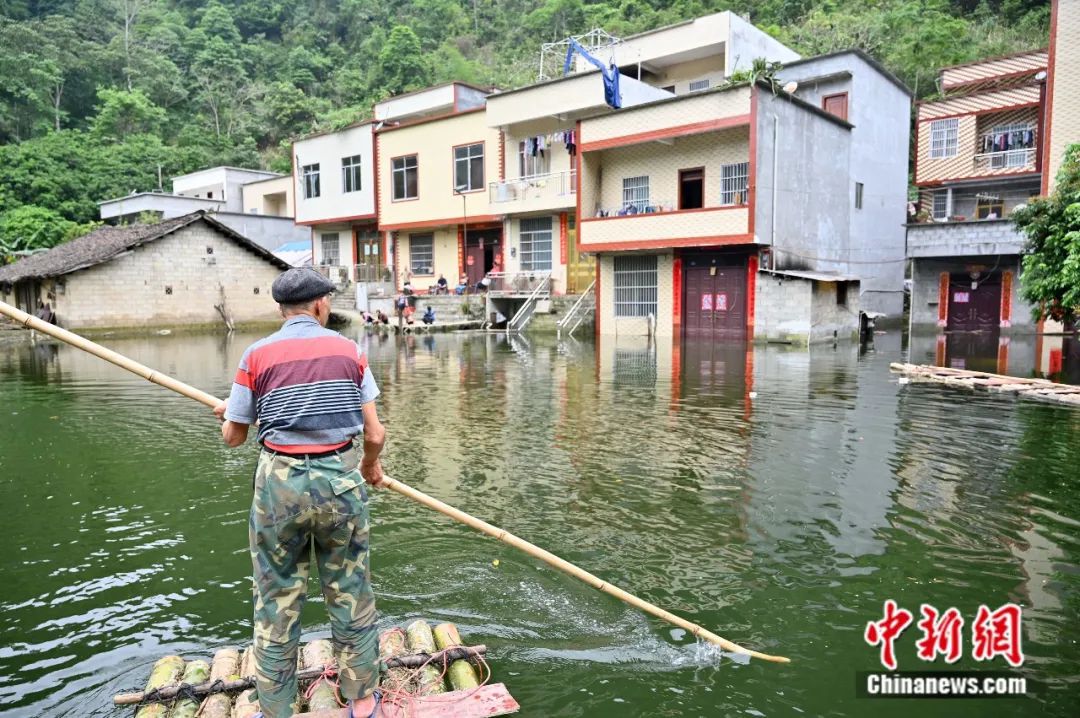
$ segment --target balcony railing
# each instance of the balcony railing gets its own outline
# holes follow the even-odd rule
[[[595,217],[633,216],[632,215],[662,213],[675,211],[675,205],[669,200],[650,200],[628,203],[617,207],[597,208]]]
[[[520,272],[490,272],[486,275],[490,282],[488,292],[490,296],[530,296],[550,279],[551,271],[522,271]]]
[[[347,284],[350,280],[349,268],[347,265],[329,264],[320,264],[313,267],[325,277],[336,284]]]
[[[391,282],[391,273],[388,268],[370,264],[349,265],[321,264],[313,267],[318,271],[333,282],[340,285],[348,284],[350,282]]]
[[[979,153],[974,156],[975,169],[980,172],[994,170],[1013,169],[1020,171],[1027,169],[1034,169],[1037,148],[1032,147],[1028,148],[1012,149],[1002,151]]]
[[[560,197],[573,196],[576,192],[576,171],[565,171],[489,183],[489,199],[491,203],[498,204],[536,200],[555,199]]]

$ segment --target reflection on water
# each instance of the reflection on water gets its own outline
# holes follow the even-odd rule
[[[998,330],[973,332],[950,332],[938,334],[917,333],[910,337],[910,362],[1022,377],[1039,377],[1070,384],[1080,384],[1080,340],[1074,335],[1024,335],[1002,336]]]
[[[890,597],[913,611],[924,601],[972,616],[980,603],[1024,605],[1025,675],[1045,688],[1033,699],[996,702],[919,702],[918,711],[933,716],[1075,716],[1080,668],[1080,415],[1073,410],[895,382],[887,363],[905,358],[896,335],[880,336],[869,353],[845,344],[805,351],[692,341],[682,345],[634,338],[593,342],[493,335],[360,336],[383,391],[379,407],[389,430],[387,471],[396,478],[504,527],[648,599],[746,645],[792,657],[792,666],[743,665],[702,648],[686,635],[392,494],[373,498],[373,565],[381,620],[385,626],[417,616],[457,622],[469,639],[489,644],[497,678],[507,682],[528,716],[908,715],[911,704],[854,699],[855,672],[876,668],[876,653],[862,641],[862,628]],[[253,451],[224,449],[206,409],[74,350],[46,343],[0,350],[0,501],[6,510],[0,596],[0,710],[13,715],[110,715],[110,695],[142,683],[154,659],[167,652],[208,655],[221,645],[245,642],[250,632],[249,571],[245,542]],[[241,352],[254,336],[167,337],[106,341],[113,348],[218,395],[224,395]],[[912,338],[912,361],[964,361],[969,368],[998,368],[1001,338],[958,339]],[[1015,337],[1006,345],[1009,373],[1029,374],[1042,347]],[[309,635],[326,635],[322,602],[314,594],[302,617]],[[897,644],[902,668],[916,669],[913,630]]]

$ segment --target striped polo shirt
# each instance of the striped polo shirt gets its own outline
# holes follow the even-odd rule
[[[258,441],[270,449],[292,454],[328,451],[345,445],[364,430],[361,405],[373,401],[380,393],[357,343],[321,326],[312,316],[300,315],[289,318],[279,331],[253,344],[244,352],[230,393],[225,418],[230,421],[247,424],[258,423]]]

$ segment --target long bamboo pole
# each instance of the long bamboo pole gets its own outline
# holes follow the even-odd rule
[[[389,477],[385,477],[381,487],[387,488],[526,553],[584,582],[593,587],[643,611],[682,628],[697,637],[712,643],[727,651],[777,663],[790,663],[790,658],[767,654],[745,648],[636,596],[527,541]],[[132,372],[152,382],[211,407],[216,407],[221,401],[211,395],[154,370],[74,333],[43,321],[6,303],[0,302],[0,313],[13,319],[19,323],[65,342]]]

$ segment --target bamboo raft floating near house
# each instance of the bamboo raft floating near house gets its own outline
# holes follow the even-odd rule
[[[490,683],[491,673],[485,658],[485,646],[463,646],[455,624],[445,623],[433,627],[420,618],[404,628],[392,628],[379,635],[380,686],[383,696],[380,715],[389,718],[480,718],[516,713],[520,707],[502,683]],[[254,688],[253,654],[250,647],[242,652],[235,648],[218,649],[210,662],[202,659],[189,660],[173,655],[161,657],[154,665],[144,691],[114,696],[115,706],[136,705],[134,718],[251,718],[260,711]],[[295,706],[297,718],[347,718],[348,712],[338,691],[331,641],[321,638],[302,645],[298,661],[299,689]]]
[[[1080,385],[1063,384],[1041,379],[1014,377],[983,372],[943,367],[902,363],[892,363],[889,368],[892,372],[902,374],[913,382],[942,384],[946,386],[971,390],[981,389],[989,392],[1009,394],[1023,398],[1069,405],[1080,407]]]

